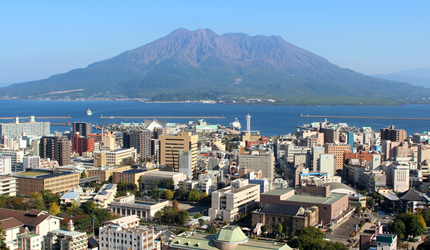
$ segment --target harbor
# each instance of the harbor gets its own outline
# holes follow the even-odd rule
[[[357,116],[338,116],[314,115],[305,115],[301,114],[300,117],[305,118],[309,117],[310,118],[331,118],[358,119],[377,119],[396,120],[430,120],[430,118],[421,118],[403,117],[375,117]]]

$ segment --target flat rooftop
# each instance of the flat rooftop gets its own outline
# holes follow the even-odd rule
[[[20,172],[15,174],[14,176],[20,178],[18,177],[30,178],[39,179],[43,179],[54,178],[55,177],[73,174],[75,172],[63,171],[59,173],[52,174],[48,172],[42,171],[29,171],[27,172]]]
[[[316,204],[333,204],[342,198],[349,195],[345,194],[342,194],[332,193],[329,196],[325,197],[314,196],[302,195],[294,195],[284,200],[298,202],[304,202]]]
[[[260,185],[256,185],[250,184],[243,187],[239,188],[231,188],[231,186],[229,186],[225,188],[217,190],[216,191],[216,192],[227,193],[238,193],[240,192],[256,186],[260,187]]]
[[[295,189],[289,188],[283,189],[277,188],[279,189],[273,189],[269,191],[263,193],[264,195],[268,195],[279,196],[283,195]]]
[[[147,176],[169,176],[182,175],[182,173],[178,172],[163,171],[159,171],[160,170],[156,171],[151,171],[144,175]]]
[[[30,172],[22,172],[16,173],[16,175],[23,176],[34,177],[44,175],[50,174],[46,172],[36,171],[32,171]]]

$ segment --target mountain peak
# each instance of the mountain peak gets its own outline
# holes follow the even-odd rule
[[[373,78],[345,69],[340,68],[321,57],[287,42],[279,36],[266,36],[262,35],[252,36],[242,33],[230,33],[219,35],[209,29],[198,29],[193,32],[182,27],[165,36],[135,49],[124,52],[110,59],[94,63],[83,69],[78,69],[43,80],[14,85],[2,89],[1,95],[34,96],[44,96],[48,93],[59,92],[72,89],[85,89],[84,92],[71,92],[77,96],[90,96],[108,92],[124,96],[151,98],[162,93],[195,93],[199,91],[211,91],[220,92],[224,95],[238,95],[278,97],[284,98],[288,96],[327,96],[340,95],[347,96],[402,95],[409,94],[413,96],[420,94],[430,95],[422,91],[414,90],[410,85]]]

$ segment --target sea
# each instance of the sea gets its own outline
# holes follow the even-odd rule
[[[90,122],[95,125],[101,125],[107,123],[134,122],[143,122],[143,119],[103,119],[99,117],[132,116],[216,116],[225,118],[206,119],[206,123],[227,126],[237,117],[242,125],[242,130],[246,130],[246,115],[251,115],[251,131],[258,131],[266,137],[294,133],[299,126],[313,122],[325,121],[325,118],[300,117],[302,115],[341,116],[428,118],[430,113],[430,105],[378,106],[280,106],[258,105],[238,105],[191,103],[144,103],[136,101],[49,101],[27,100],[0,100],[0,117],[22,117],[35,116],[36,121],[46,121],[37,117],[71,117],[63,119],[48,119],[52,123]],[[338,118],[327,118],[331,123],[346,123],[350,126],[359,127],[371,127],[374,131],[393,125],[397,128],[406,130],[408,134],[419,133],[430,130],[430,120],[413,120],[379,119],[370,118],[366,119]],[[56,132],[71,131],[71,126],[57,126],[51,125],[51,132]],[[167,122],[176,123],[188,123],[190,119],[176,119],[167,119]],[[92,116],[87,115],[88,108],[92,111]],[[0,122],[12,122],[12,120],[0,120]],[[24,121],[27,119],[19,119]]]

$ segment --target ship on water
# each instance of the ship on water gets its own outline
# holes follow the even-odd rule
[[[230,123],[230,128],[237,130],[240,130],[241,129],[241,125],[238,119],[236,117],[234,121]]]
[[[92,113],[90,109],[87,110],[87,115],[90,116],[92,115]]]

